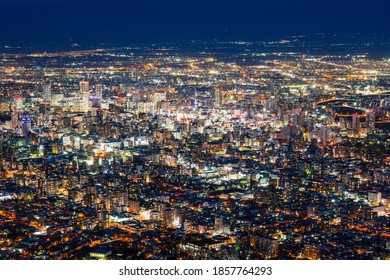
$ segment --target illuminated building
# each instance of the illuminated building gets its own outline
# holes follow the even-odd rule
[[[14,98],[14,104],[17,111],[18,109],[18,111],[22,109],[23,105],[23,98],[21,94],[17,94],[19,95],[15,95]]]
[[[219,88],[220,87],[216,88],[214,93],[215,97],[215,107],[217,108],[221,108],[219,107],[223,106],[224,101],[223,98],[224,100],[224,95],[221,89]]]
[[[155,103],[156,103],[166,100],[166,93],[164,92],[157,92],[153,94],[152,102]]]
[[[49,83],[45,83],[43,87],[43,95],[44,103],[50,102],[52,98],[51,89],[51,84]]]
[[[106,260],[112,253],[112,251],[108,249],[102,249],[98,248],[100,249],[94,249],[94,250],[89,253],[91,254],[89,254],[91,258],[99,260]]]
[[[370,110],[366,112],[366,125],[368,132],[373,133],[375,129],[375,112],[374,110]]]
[[[224,226],[223,222],[223,218],[221,217],[215,217],[214,225],[214,229],[216,233],[221,233],[223,230]]]
[[[324,147],[325,146],[328,144],[328,129],[327,125],[322,125],[321,129],[320,130],[320,137],[321,143]]]
[[[352,130],[358,132],[359,132],[360,128],[360,118],[358,114],[356,112],[354,115],[353,113],[352,120]]]
[[[10,128],[11,130],[15,130],[17,128],[18,124],[18,113],[16,109],[16,105],[12,105],[11,108],[11,115]]]
[[[80,95],[81,93],[83,98],[85,94],[89,94],[89,81],[80,81],[79,86],[80,86],[79,91],[80,89]]]
[[[314,260],[319,260],[320,258],[320,251],[318,247],[313,245],[306,244],[305,247],[305,256],[307,259]]]
[[[58,194],[59,181],[58,178],[51,178],[46,180],[46,195],[49,196],[54,196]]]
[[[381,192],[369,192],[368,195],[368,199],[369,203],[375,206],[378,206],[380,204],[382,197],[382,196]]]
[[[27,137],[29,133],[31,130],[31,119],[29,118],[23,118],[22,121],[23,122],[22,127],[22,132],[23,136]]]
[[[102,99],[103,93],[103,88],[102,84],[95,84],[95,97],[99,99]]]
[[[79,85],[80,89],[80,96],[78,102],[79,102],[78,106],[77,106],[80,112],[85,112],[85,113],[89,111],[91,107],[90,100],[89,101],[90,96],[89,81],[80,81]]]

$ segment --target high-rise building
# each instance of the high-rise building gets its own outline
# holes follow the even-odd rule
[[[281,131],[283,141],[284,140],[290,139],[291,135],[291,125],[286,125],[282,126]]]
[[[95,84],[95,97],[101,99],[102,99],[103,89],[103,88],[102,84]]]
[[[381,201],[382,197],[382,193],[380,192],[368,192],[368,199],[367,199],[369,203],[373,205],[378,206]]]
[[[222,106],[223,104],[224,95],[221,89],[220,88],[216,88],[215,91],[215,107],[218,108]]]
[[[45,103],[48,102],[50,102],[52,98],[51,91],[51,85],[50,83],[46,83],[45,85],[44,83],[43,90],[43,98]]]
[[[318,246],[307,244],[305,244],[305,256],[307,259],[314,260],[319,260],[320,258],[320,248],[318,248]]]
[[[195,88],[194,99],[194,106],[193,104],[194,110],[197,110],[198,104],[198,98],[197,91]]]
[[[129,205],[128,207],[128,211],[130,212],[139,213],[140,209],[140,202],[137,200],[129,200],[128,205]]]
[[[58,194],[59,181],[58,178],[51,178],[46,181],[46,192],[47,196],[54,196]]]
[[[292,118],[292,125],[297,127],[300,128],[302,127],[302,116],[297,114],[294,114]]]
[[[84,94],[89,93],[89,81],[80,81],[80,92],[84,97]]]
[[[320,137],[321,143],[324,147],[325,146],[328,144],[328,130],[329,130],[327,126],[328,125],[322,125],[320,132]]]
[[[167,100],[166,99],[166,93],[164,92],[155,92],[152,97],[152,101],[153,103],[157,103],[163,101]]]
[[[162,221],[164,226],[167,227],[171,227],[173,226],[174,218],[174,213],[173,209],[168,208],[163,211],[163,221]]]
[[[22,119],[23,123],[22,128],[22,133],[24,137],[27,137],[29,133],[31,130],[31,119],[29,118],[24,118]]]
[[[214,229],[216,233],[217,232],[219,233],[223,231],[224,224],[223,223],[223,218],[221,217],[215,217],[214,225]]]
[[[85,98],[81,98],[83,99],[80,99],[79,107],[79,111],[82,112],[87,112],[89,110],[90,106],[90,104],[89,99]]]
[[[352,120],[352,130],[356,132],[359,132],[360,128],[360,118],[358,114],[356,112],[354,115],[353,113]]]
[[[287,115],[283,115],[282,118],[282,123],[285,127],[286,126],[289,124],[289,116]]]
[[[59,152],[59,144],[57,142],[53,142],[52,145],[52,153],[54,154],[58,154]]]
[[[128,207],[129,201],[128,197],[128,193],[127,191],[123,191],[119,193],[118,201],[118,205]]]
[[[18,94],[14,96],[14,98],[13,102],[16,108],[16,110],[21,110],[23,106],[23,97],[21,93],[18,93]]]
[[[89,85],[89,81],[80,81],[80,94],[79,107],[79,111],[84,112],[90,111],[88,110],[91,108],[89,99],[90,97]]]
[[[375,112],[374,110],[370,110],[366,112],[366,123],[367,131],[371,133],[375,130]]]
[[[92,108],[101,108],[101,104],[103,92],[103,88],[102,84],[95,84],[95,91],[94,96],[91,98],[91,102]]]
[[[11,116],[10,128],[11,130],[15,130],[17,128],[18,124],[18,113],[16,109],[16,106],[14,105],[12,105],[11,108],[12,111]]]

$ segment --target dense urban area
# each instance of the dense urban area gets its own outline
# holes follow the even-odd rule
[[[76,44],[67,50],[40,52],[3,46],[0,63],[0,259],[230,259],[390,259],[390,58],[369,54],[370,45],[336,44],[317,52],[318,45],[304,43],[304,38],[297,36],[282,41],[246,42],[193,41],[130,47],[104,46],[83,49]]]

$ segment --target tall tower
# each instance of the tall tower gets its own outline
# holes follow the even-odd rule
[[[356,132],[359,132],[360,128],[360,118],[358,114],[356,112],[354,115],[353,113],[352,120],[352,130]]]
[[[321,144],[324,146],[326,146],[328,142],[328,129],[327,125],[322,125],[320,132],[320,136]]]
[[[95,84],[95,88],[96,98],[102,99],[103,89],[102,84]]]
[[[224,96],[222,91],[218,86],[215,90],[215,106],[216,108],[220,108],[223,104],[223,102]]]
[[[17,128],[18,124],[18,113],[16,109],[16,105],[12,105],[11,108],[12,112],[11,115],[11,119],[10,128],[11,130],[15,130]]]
[[[95,91],[94,95],[90,100],[92,104],[92,108],[101,108],[101,103],[102,99],[103,89],[102,84],[95,84]]]
[[[87,112],[89,109],[89,81],[80,81],[80,111],[85,112]]]
[[[374,110],[370,110],[366,112],[366,124],[367,130],[370,134],[371,133],[375,130],[375,112]]]
[[[82,96],[83,98],[85,94],[89,94],[89,81],[80,81],[80,93]]]
[[[27,137],[29,133],[31,130],[31,119],[27,117],[25,117],[24,119],[23,117],[22,133],[24,137]]]
[[[197,96],[197,91],[195,88],[194,99],[194,110],[197,110],[198,103]]]
[[[45,83],[43,87],[43,95],[44,103],[50,102],[52,98],[51,93],[51,83]]]

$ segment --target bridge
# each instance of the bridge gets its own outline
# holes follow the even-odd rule
[[[334,103],[342,102],[355,101],[354,99],[340,98],[328,98],[330,99],[322,100],[317,102],[317,105],[321,105],[325,104]]]
[[[340,114],[336,113],[335,116],[337,118],[351,118],[355,115],[359,117],[361,119],[366,117],[366,114]]]
[[[379,96],[379,97],[386,96],[390,96],[390,91],[388,90],[384,90],[386,91],[369,92],[363,91],[356,91],[355,93],[358,98],[372,97]],[[355,101],[355,99],[347,98],[340,98],[335,97],[327,99],[318,101],[317,104],[318,105],[322,105],[332,103],[338,103],[342,102]]]

